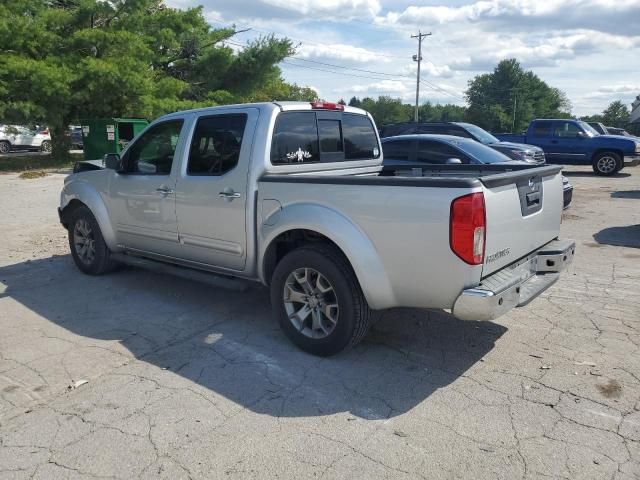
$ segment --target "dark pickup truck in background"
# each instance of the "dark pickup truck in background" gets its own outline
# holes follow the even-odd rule
[[[530,144],[543,148],[548,163],[561,163],[591,165],[595,173],[599,175],[612,175],[618,172],[625,166],[635,166],[640,164],[640,140],[636,140],[631,137],[608,135],[601,135],[584,121],[565,119],[538,119],[531,121],[526,134],[495,134],[497,138],[504,141],[518,142]]]
[[[463,122],[424,122],[420,123],[410,122],[385,125],[380,130],[380,137],[383,138],[400,135],[421,134],[451,135],[465,138],[469,138],[483,144],[496,150],[513,160],[525,161],[529,163],[538,164],[545,164],[545,155],[542,149],[538,147],[509,141],[503,142],[482,128],[475,125]]]

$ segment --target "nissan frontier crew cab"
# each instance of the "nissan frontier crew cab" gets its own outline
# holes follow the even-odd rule
[[[518,306],[524,306],[557,280],[561,271],[573,260],[575,243],[558,239],[563,204],[561,175],[559,166],[501,165],[426,165],[420,168],[383,170],[380,141],[372,118],[364,110],[323,102],[277,102],[215,107],[169,114],[158,119],[128,145],[121,155],[107,155],[100,161],[79,163],[65,182],[59,208],[60,222],[67,228],[71,252],[78,269],[92,276],[108,272],[118,263],[154,265],[169,269],[258,281],[270,287],[272,308],[285,334],[299,347],[316,355],[331,355],[358,343],[367,332],[371,311],[400,306],[451,310],[456,317],[467,320],[492,320]]]

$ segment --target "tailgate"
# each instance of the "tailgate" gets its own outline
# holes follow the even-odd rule
[[[563,186],[560,166],[545,166],[483,177],[479,177],[484,186],[486,221],[485,259],[482,273],[484,277],[522,258],[558,237],[563,206]]]

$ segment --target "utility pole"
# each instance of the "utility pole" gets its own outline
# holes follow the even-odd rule
[[[412,35],[411,38],[417,38],[419,43],[418,50],[418,54],[413,56],[413,60],[418,62],[417,70],[416,93],[415,111],[414,120],[417,123],[419,119],[419,97],[420,79],[421,63],[422,59],[421,52],[421,46],[423,38],[431,35],[431,32],[423,34],[419,31],[418,35]]]
[[[513,96],[514,96],[513,109],[513,113],[512,126],[511,133],[513,133],[515,128],[516,111],[517,105],[517,94],[518,88],[512,88]]]

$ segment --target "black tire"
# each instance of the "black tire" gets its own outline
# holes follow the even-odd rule
[[[5,154],[10,152],[11,150],[11,144],[7,141],[0,141],[0,154]]]
[[[271,300],[273,311],[287,337],[302,350],[317,356],[330,356],[357,345],[366,335],[370,323],[371,311],[365,299],[356,276],[348,262],[341,252],[334,247],[323,244],[311,244],[291,251],[277,264],[271,280]],[[304,268],[312,269],[326,278],[332,288],[332,294],[337,305],[337,320],[331,332],[323,338],[310,338],[295,327],[286,311],[285,292],[286,282],[294,272]]]
[[[68,235],[69,245],[73,259],[76,265],[83,273],[91,275],[101,275],[112,271],[117,265],[111,258],[111,253],[106,244],[103,237],[99,226],[95,218],[88,207],[83,206],[77,208],[72,212],[68,226]],[[81,241],[81,237],[86,238],[90,238],[93,246],[94,255],[83,255],[83,249],[77,245]],[[88,235],[82,234],[80,226],[84,224],[80,222],[86,222],[90,230]]]
[[[618,154],[613,152],[602,152],[595,155],[593,159],[592,166],[594,173],[601,176],[610,176],[619,172],[624,167],[622,160]]]
[[[52,148],[51,142],[46,140],[42,142],[40,149],[43,152],[51,152]]]

